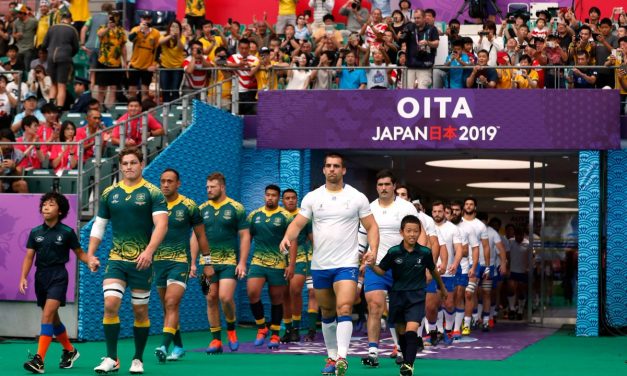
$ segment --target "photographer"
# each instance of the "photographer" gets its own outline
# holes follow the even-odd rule
[[[227,66],[233,68],[239,68],[234,72],[238,76],[239,110],[239,115],[248,115],[256,113],[256,105],[257,83],[255,75],[259,67],[259,59],[249,54],[250,50],[250,41],[244,38],[239,41],[239,53],[229,56],[227,60]]]
[[[518,70],[514,72],[514,84],[516,88],[521,89],[534,89],[538,87],[538,83],[539,79],[538,74],[535,70],[523,68]],[[528,55],[523,55],[520,59],[519,67],[527,67],[531,66],[532,62],[532,58]]]
[[[339,10],[339,14],[343,16],[347,17],[347,25],[346,30],[350,32],[359,32],[364,24],[368,21],[369,15],[369,11],[361,6],[361,0],[348,0]]]
[[[203,54],[207,56],[211,61],[214,58],[216,49],[221,46],[225,46],[225,40],[226,38],[218,28],[214,27],[214,25],[210,20],[205,20],[202,25],[202,36],[198,39],[201,43],[203,48]]]
[[[189,56],[184,60],[182,65],[186,78],[185,83],[185,87],[191,91],[197,90],[202,88],[206,85],[209,71],[205,69],[212,67],[212,65],[208,58],[204,53],[203,47],[201,41],[192,41],[189,45]]]
[[[498,80],[498,76],[496,69],[488,67],[489,52],[485,50],[480,50],[477,54],[478,61],[476,66],[472,70],[471,74],[466,80],[466,88],[488,89],[494,89]]]
[[[559,42],[559,37],[555,35],[549,35],[547,39],[546,46],[544,49],[545,54],[547,58],[547,65],[562,65],[563,59],[567,59],[568,55],[566,50],[562,49]],[[551,89],[562,88],[565,86],[560,83],[560,74],[557,73],[562,70],[554,69],[547,69],[546,72],[545,83],[545,87]]]
[[[506,18],[502,20],[501,27],[498,34],[499,38],[504,36],[506,40],[515,39],[518,37],[519,29],[522,25],[526,25],[528,18],[526,12],[516,12],[512,14],[508,14]]]
[[[160,87],[162,92],[163,100],[166,103],[173,101],[179,97],[179,88],[183,77],[183,73],[180,69],[185,58],[185,48],[182,35],[182,26],[178,21],[174,20],[169,25],[165,35],[161,38],[159,42],[161,49],[160,64],[162,69],[160,73]]]
[[[423,10],[418,9],[413,13],[414,23],[408,23],[399,42],[405,42],[407,47],[406,51],[407,55],[407,67],[409,68],[407,72],[408,88],[414,88],[427,89],[432,83],[432,68],[434,64],[436,52],[439,45],[439,37],[437,29],[426,24]]]
[[[97,99],[103,104],[111,105],[115,102],[116,88],[118,84],[125,82],[125,75],[120,69],[127,64],[127,53],[126,44],[127,40],[126,33],[120,22],[119,17],[111,14],[106,25],[102,25],[97,32],[100,43],[98,54],[97,69],[95,80],[98,89],[95,94]],[[105,101],[105,96],[108,88],[108,94]]]
[[[449,51],[453,50],[452,49],[453,42],[457,40],[461,40],[462,38],[459,33],[460,31],[461,25],[458,19],[453,19],[449,21],[448,26],[446,29],[445,34],[448,38],[449,44]]]
[[[367,47],[378,47],[385,31],[388,29],[389,25],[383,21],[382,13],[380,9],[375,9],[373,8],[372,12],[368,20],[362,27],[360,31],[360,35],[364,36]]]
[[[590,27],[586,25],[582,25],[580,29],[574,40],[568,48],[568,65],[573,65],[576,61],[578,52],[585,51],[589,59],[589,63],[593,66],[596,62],[596,45],[592,41],[592,31]]]
[[[152,81],[153,74],[157,69],[156,54],[161,36],[158,30],[151,28],[152,14],[146,11],[141,17],[140,24],[132,29],[129,34],[129,39],[133,44],[133,48],[131,58],[128,66],[129,70],[129,85],[128,90],[129,96],[133,97],[137,95],[137,84],[140,83],[141,87],[141,98],[147,98],[149,85]]]
[[[593,33],[593,37],[596,42],[595,54],[598,65],[606,64],[614,49],[618,48],[618,38],[612,34],[612,21],[608,18],[603,18],[600,22],[598,28],[598,33]],[[614,88],[615,86],[614,72],[610,69],[605,69],[601,68],[598,71],[597,87],[601,88],[605,87]]]
[[[605,64],[607,66],[614,66],[616,84],[615,89],[620,90],[621,100],[621,115],[625,115],[627,111],[627,36],[624,36],[619,39],[619,48],[614,55],[613,53]]]
[[[452,51],[446,60],[445,65],[451,67],[463,67],[471,65],[468,55],[463,53],[463,40],[459,39],[452,42]],[[448,74],[448,88],[457,89],[465,88],[464,75],[464,69],[457,68],[459,69],[451,69],[447,70]]]
[[[315,30],[323,26],[323,17],[328,14],[331,14],[333,10],[335,4],[335,0],[309,0],[308,6],[313,9],[313,21],[312,26]],[[305,15],[306,19],[309,15]]]
[[[331,84],[335,77],[336,71],[328,69],[321,70],[323,69],[317,70],[317,69],[312,71],[310,79],[313,83],[313,90],[327,90],[331,88]],[[331,67],[334,59],[334,54],[330,52],[324,52],[320,57],[318,67]]]
[[[598,73],[595,69],[587,68],[578,68],[574,67],[566,76],[569,88],[582,89],[591,89],[596,87]],[[576,62],[577,66],[586,66],[590,65],[590,58],[587,52],[583,50],[579,50],[576,55]]]
[[[476,51],[484,50],[488,51],[489,56],[488,63],[489,66],[497,66],[497,53],[503,50],[503,44],[501,38],[496,38],[496,24],[491,21],[486,21],[483,26],[483,30],[479,32],[479,39],[475,46]]]

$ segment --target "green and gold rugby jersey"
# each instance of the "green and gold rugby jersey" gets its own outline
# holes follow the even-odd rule
[[[198,207],[194,201],[184,196],[179,194],[178,198],[172,202],[167,202],[168,216],[168,231],[163,241],[154,255],[154,261],[159,261],[163,260],[189,263],[190,241],[191,231],[193,227],[203,223]]]
[[[225,200],[217,204],[210,200],[200,205],[199,209],[205,225],[205,230],[211,250],[212,264],[231,265],[237,265],[238,231],[250,228],[248,223],[243,205],[227,197]]]
[[[140,253],[144,251],[150,240],[153,229],[153,214],[167,213],[167,209],[165,197],[157,187],[143,179],[137,185],[130,187],[121,182],[113,185],[105,189],[100,199],[98,217],[108,219],[112,226],[113,240],[113,247],[110,252],[108,259],[135,262]]]
[[[311,259],[313,252],[313,248],[309,236],[312,232],[312,226],[310,220],[307,224],[299,234],[297,240],[298,246],[296,262],[298,263],[311,261]],[[289,212],[292,217],[292,219],[295,218],[299,211],[297,208],[294,212]]]
[[[251,236],[254,241],[254,253],[251,261],[251,265],[255,265],[272,268],[283,269],[286,267],[286,256],[280,251],[280,243],[284,236],[288,226],[292,222],[293,216],[281,206],[269,212],[264,206],[250,213],[249,218]]]

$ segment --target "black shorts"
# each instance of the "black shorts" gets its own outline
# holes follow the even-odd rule
[[[389,307],[389,319],[391,323],[421,322],[425,315],[425,290],[410,290],[408,291],[393,291],[389,292],[389,298],[390,302]]]
[[[66,300],[66,296],[68,285],[68,273],[64,265],[42,269],[38,269],[35,274],[35,291],[37,299],[37,305],[43,308],[47,299],[52,299],[60,301],[61,306],[65,306]]]
[[[153,76],[153,72],[145,70],[136,70],[131,65],[129,72],[129,79],[128,84],[131,86],[137,86],[141,80],[141,85],[148,86],[151,84]]]
[[[95,81],[96,85],[103,87],[114,86],[120,85],[120,84],[124,85],[126,81],[126,72],[121,70],[120,71],[121,67],[109,67],[99,62],[98,61],[96,67],[99,71],[97,71],[95,77]],[[110,69],[110,71],[106,71],[106,69]],[[100,71],[102,69],[105,69],[104,71]]]
[[[71,76],[73,72],[73,62],[65,62],[55,63],[49,60],[47,64],[47,72],[50,77],[53,84],[61,84],[66,85],[70,80]]]

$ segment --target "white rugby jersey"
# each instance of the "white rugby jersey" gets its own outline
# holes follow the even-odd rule
[[[468,222],[460,221],[457,225],[460,231],[463,241],[462,245],[468,245],[468,256],[463,258],[460,264],[462,267],[462,274],[467,274],[469,269],[472,264],[472,248],[479,246],[479,241],[473,230],[470,226]]]
[[[389,249],[401,243],[403,239],[400,233],[400,227],[402,219],[408,215],[418,216],[418,213],[414,205],[409,202],[398,197],[396,197],[393,203],[387,207],[381,207],[378,198],[370,203],[370,207],[379,228],[379,245],[376,262],[377,266]],[[365,252],[368,247],[367,240],[367,234],[363,226],[360,226],[359,233],[359,242],[360,252]]]
[[[313,243],[312,270],[320,270],[347,267],[357,267],[359,263],[359,253],[358,232],[360,220],[371,214],[369,202],[365,195],[346,183],[340,192],[329,192],[324,185],[304,196],[299,214],[312,221]]]
[[[436,225],[436,229],[440,235],[438,237],[441,245],[445,244],[447,249],[448,255],[448,260],[444,276],[449,277],[455,275],[449,273],[448,269],[453,263],[456,255],[454,245],[458,244],[462,245],[463,243],[461,234],[459,228],[453,224],[448,221],[444,220],[441,225]]]
[[[491,261],[490,264],[496,267],[500,266],[500,262],[499,251],[496,244],[502,243],[502,239],[499,233],[491,227],[487,225],[488,239],[490,247],[490,257]]]
[[[510,241],[510,271],[513,273],[527,273],[529,264],[528,259],[528,253],[529,241],[525,238],[519,245],[513,237]]]
[[[418,212],[418,217],[420,221],[428,236],[438,236],[437,232],[435,222],[432,218],[423,212]]]
[[[475,234],[479,242],[479,264],[483,266],[487,266],[484,253],[482,241],[481,240],[485,239],[489,239],[486,225],[480,220],[476,218],[470,221],[466,220],[462,218],[462,222],[468,223],[471,227]]]

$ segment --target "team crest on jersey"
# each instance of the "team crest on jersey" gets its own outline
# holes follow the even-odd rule
[[[145,203],[146,197],[144,193],[139,193],[136,195],[136,199],[135,204],[140,205],[144,205]]]
[[[35,239],[36,242],[40,243],[44,241],[44,237],[42,236],[37,236]]]
[[[185,214],[184,210],[180,209],[175,211],[175,219],[178,221],[183,221],[185,216]]]
[[[112,196],[112,200],[111,203],[113,204],[117,204],[119,201],[119,193],[118,195],[117,193]]]
[[[223,217],[226,221],[227,220],[231,219],[233,214],[232,211],[233,210],[227,209],[224,212]]]
[[[421,265],[422,263],[422,258],[418,258],[416,261],[416,265]]]
[[[281,226],[282,222],[281,218],[279,217],[278,217],[274,219],[273,224],[276,226]]]
[[[55,244],[60,245],[63,243],[63,239],[62,235],[58,235],[56,240],[55,243]]]
[[[403,258],[399,257],[395,259],[394,262],[399,265],[403,263]]]

